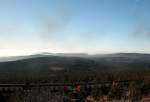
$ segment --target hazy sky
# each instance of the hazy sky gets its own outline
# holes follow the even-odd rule
[[[0,56],[18,55],[22,55],[41,52],[55,52],[53,53],[62,52],[77,52],[100,53],[128,52],[136,52],[149,53],[150,51],[150,0],[0,0]]]

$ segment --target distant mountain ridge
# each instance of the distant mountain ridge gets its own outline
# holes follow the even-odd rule
[[[93,58],[98,57],[102,58],[111,57],[124,57],[128,58],[126,57],[131,58],[141,58],[148,59],[149,61],[150,55],[150,54],[140,53],[122,53],[106,54],[91,54],[91,55],[87,53],[56,53],[42,52],[43,53],[32,54],[34,55],[19,56],[2,57],[0,58],[0,62],[2,62],[15,61],[20,60],[33,58],[44,57],[59,56],[68,57],[86,57],[88,58],[95,57]]]

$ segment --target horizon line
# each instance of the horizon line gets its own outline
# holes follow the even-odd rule
[[[71,54],[69,55],[73,54],[77,54],[75,55],[79,54],[83,55],[81,54],[85,55],[86,53],[87,56],[90,55],[88,56],[93,55],[103,55],[116,54],[150,54],[150,53],[146,52],[114,52],[110,53],[112,52],[108,53],[95,53],[81,52],[55,52],[57,53],[51,52],[36,52],[34,53],[28,54],[24,54],[20,55],[22,54],[18,55],[10,55],[6,56],[8,55],[0,56],[0,58],[13,57],[25,56],[38,55],[38,54],[41,55],[39,54],[43,55],[41,54],[46,55],[59,55],[63,54],[61,55],[66,54],[66,55],[69,54],[67,55]]]

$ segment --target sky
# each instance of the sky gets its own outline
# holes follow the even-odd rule
[[[101,53],[99,54],[108,53],[128,52],[145,53],[150,53],[150,12],[150,0],[0,0],[0,56],[10,56],[25,55],[42,52],[63,53]]]

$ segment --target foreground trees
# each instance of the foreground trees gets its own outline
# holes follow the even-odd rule
[[[55,76],[45,77],[31,78],[29,77],[22,80],[20,78],[16,77],[16,79],[7,82],[20,83],[25,83],[28,85],[30,85],[30,83],[38,84],[39,83],[75,83],[73,86],[63,86],[56,88],[49,87],[45,87],[39,88],[38,86],[34,88],[29,88],[30,86],[21,91],[17,91],[12,93],[9,98],[9,102],[73,102],[85,102],[85,100],[89,100],[89,102],[97,101],[104,102],[107,100],[111,101],[116,100],[128,100],[132,102],[135,102],[142,99],[142,97],[146,97],[150,95],[150,71],[109,71],[101,72],[103,71],[84,72],[84,73],[79,71],[79,72],[69,72],[58,73],[57,72]],[[107,84],[109,83],[102,84],[102,82],[106,82],[107,81],[111,83]],[[89,83],[96,83],[93,85],[89,85]],[[84,84],[81,85],[76,83],[84,83]],[[122,81],[122,84],[118,83]]]

